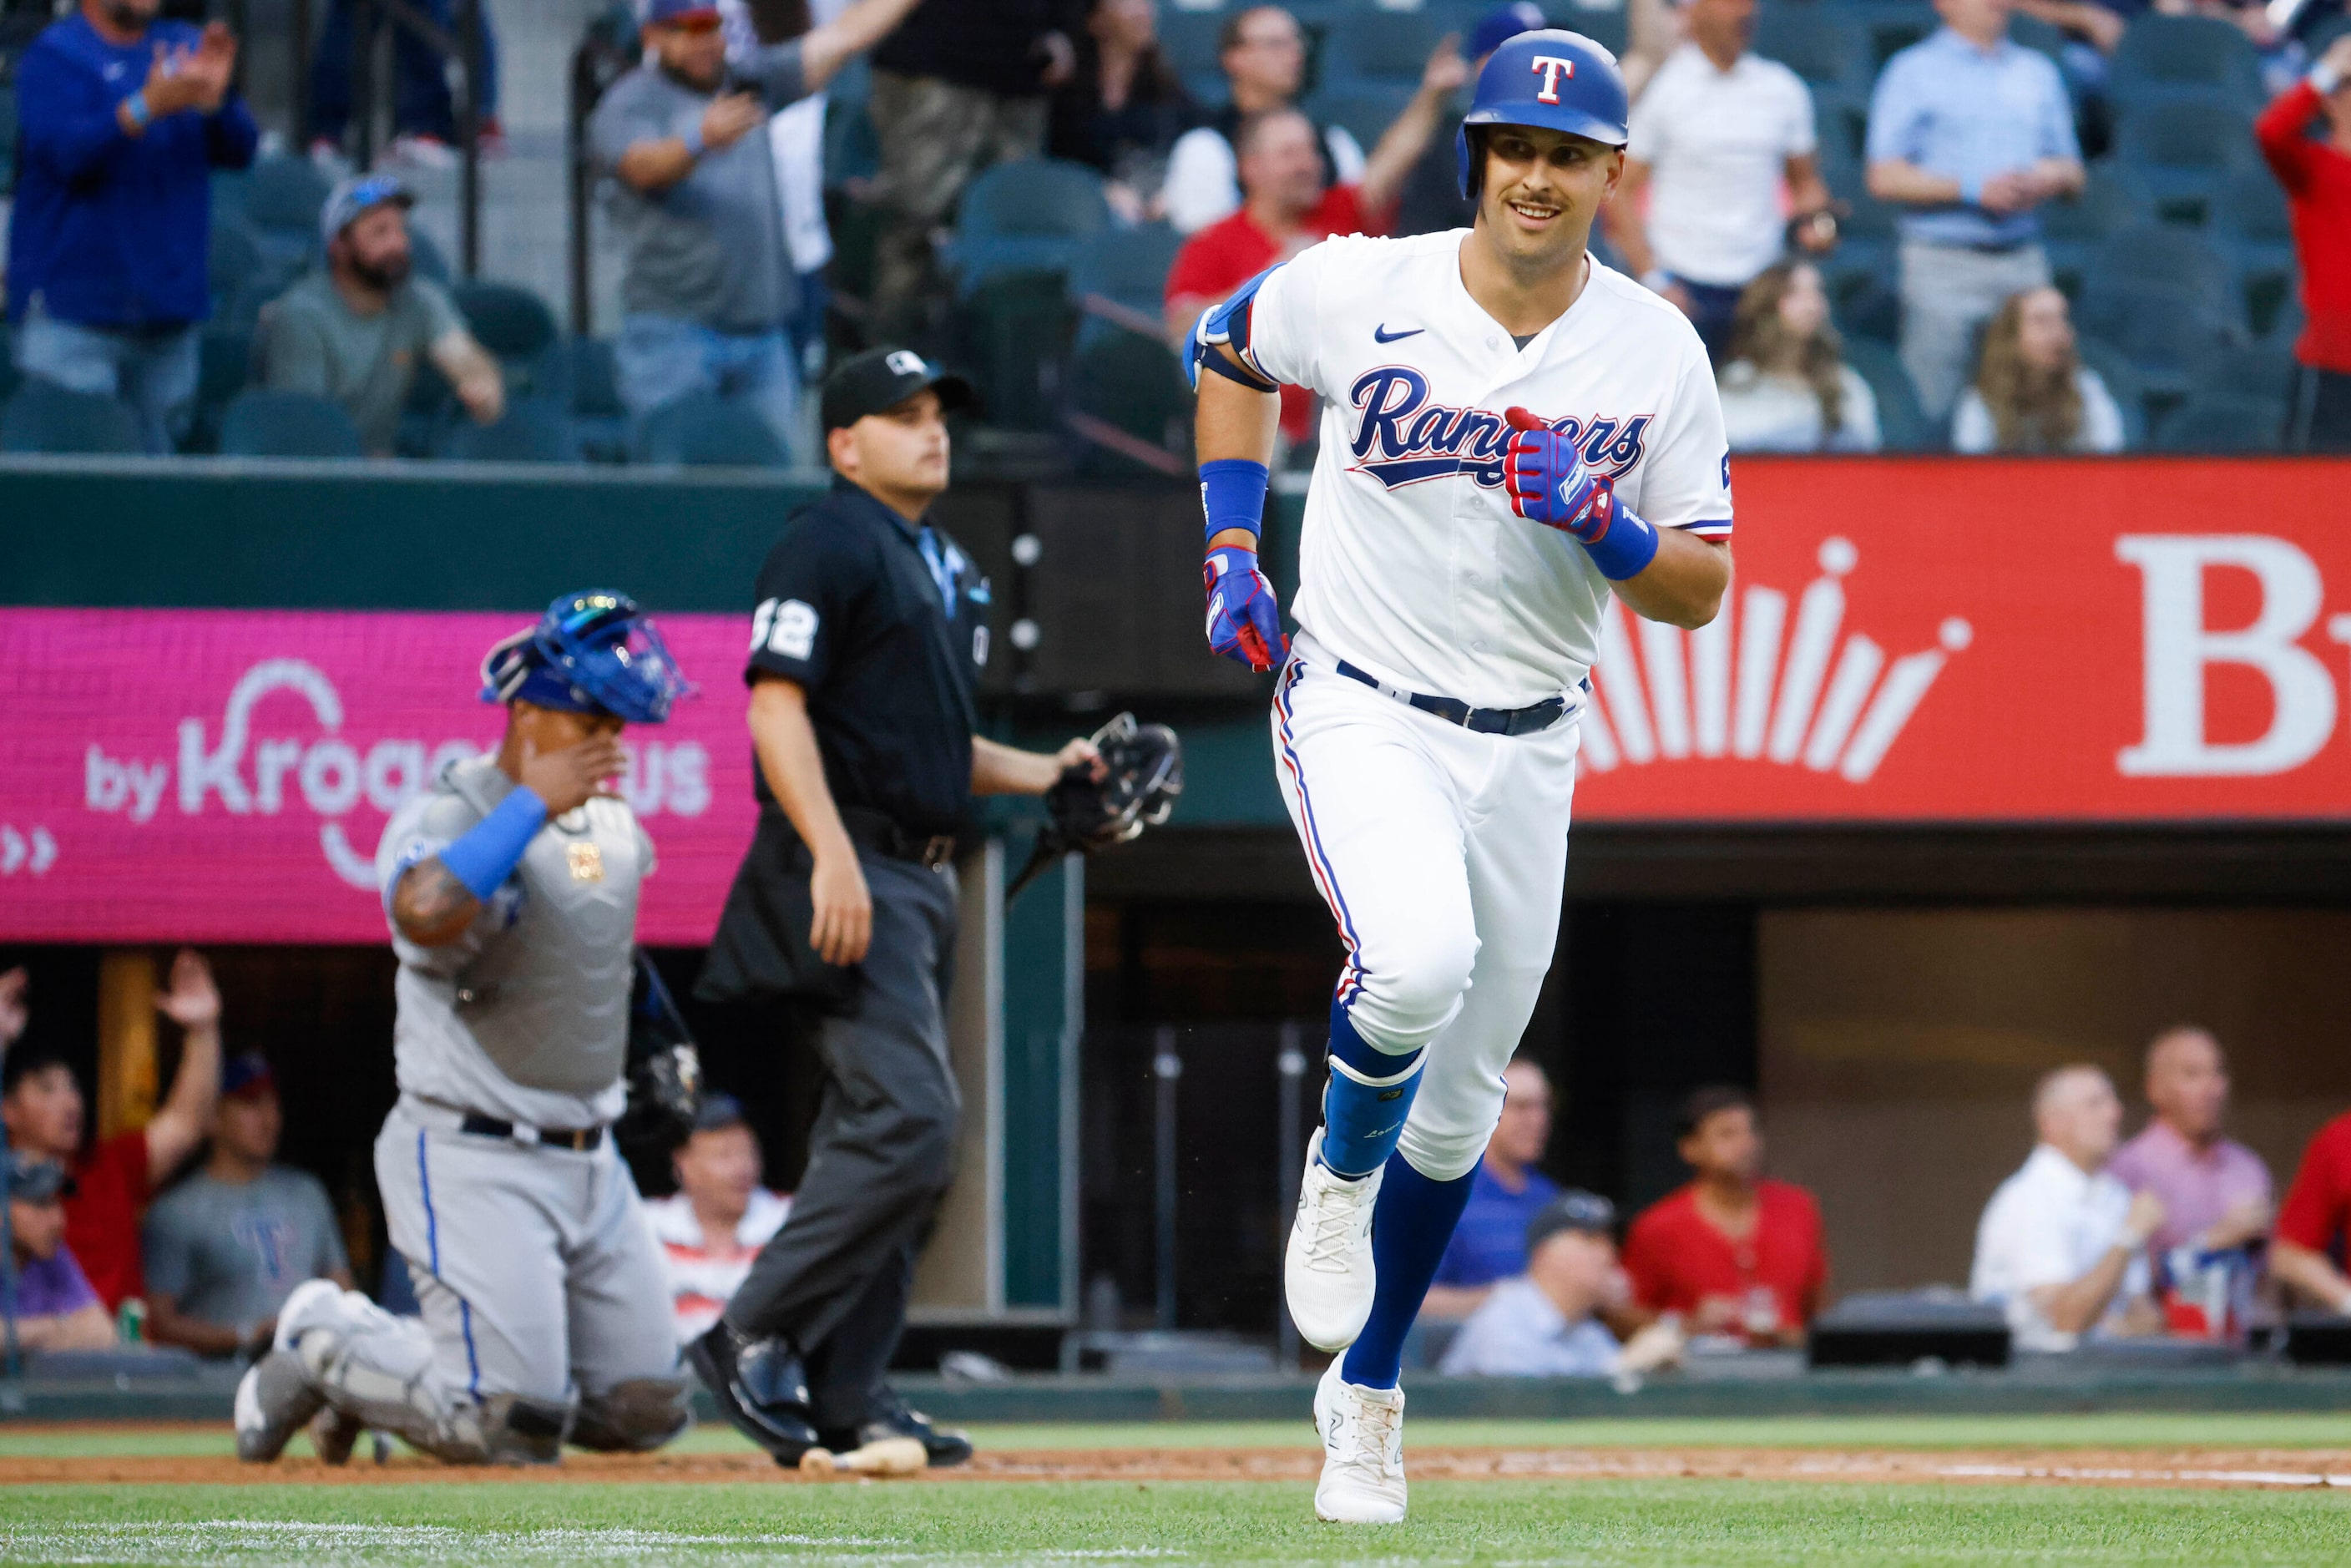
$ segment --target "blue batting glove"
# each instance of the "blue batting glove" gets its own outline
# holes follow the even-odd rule
[[[1523,407],[1510,407],[1503,415],[1513,433],[1505,452],[1505,482],[1515,515],[1568,532],[1584,547],[1604,577],[1619,581],[1638,574],[1655,556],[1659,543],[1655,528],[1617,502],[1612,482],[1585,465],[1574,442],[1551,428]]]
[[[1262,672],[1272,671],[1288,653],[1288,641],[1281,628],[1279,605],[1271,585],[1260,569],[1256,550],[1223,546],[1208,551],[1204,560],[1204,585],[1207,601],[1206,632],[1212,652]]]

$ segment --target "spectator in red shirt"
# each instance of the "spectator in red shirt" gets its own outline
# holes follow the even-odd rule
[[[145,1126],[84,1146],[85,1099],[68,1065],[47,1047],[12,1048],[27,1025],[26,975],[21,967],[0,976],[0,1051],[6,1053],[0,1073],[0,1122],[13,1148],[32,1158],[54,1160],[69,1169],[76,1189],[64,1202],[65,1240],[110,1313],[128,1298],[142,1295],[139,1218],[149,1197],[195,1153],[210,1131],[221,1082],[220,999],[207,962],[192,949],[182,949],[171,967],[168,989],[156,993],[155,1008],[185,1031],[180,1063],[169,1096]]]
[[[2289,199],[2306,323],[2294,350],[2301,367],[2290,419],[2288,445],[2308,451],[2351,451],[2351,35],[2336,39],[2304,79],[2280,95],[2255,122],[2259,145]]]
[[[2321,1306],[2351,1317],[2351,1279],[2344,1270],[2351,1242],[2351,1112],[2326,1124],[2310,1141],[2276,1219],[2269,1259],[2270,1272],[2299,1295]]]
[[[1824,1289],[1827,1270],[1817,1206],[1810,1194],[1798,1186],[1760,1176],[1764,1147],[1751,1100],[1742,1090],[1720,1086],[1699,1089],[1687,1101],[1679,1125],[1678,1155],[1694,1171],[1694,1180],[1639,1215],[1628,1232],[1623,1260],[1640,1306],[1654,1312],[1679,1314],[1690,1333],[1735,1334],[1751,1346],[1801,1344]]]
[[[1372,152],[1360,184],[1327,183],[1313,124],[1300,110],[1280,107],[1249,116],[1234,133],[1244,203],[1240,211],[1194,234],[1179,251],[1165,285],[1166,331],[1180,351],[1200,315],[1255,275],[1335,235],[1384,234],[1405,181],[1435,128],[1438,110],[1454,86],[1432,67],[1429,79]],[[1293,446],[1312,435],[1313,397],[1302,388],[1281,388],[1281,432]]]

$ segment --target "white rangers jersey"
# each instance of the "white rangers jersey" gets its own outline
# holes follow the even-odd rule
[[[1310,388],[1324,399],[1320,453],[1306,503],[1295,618],[1317,645],[1392,685],[1490,707],[1518,708],[1573,690],[1593,663],[1609,585],[1572,536],[1514,515],[1503,482],[1504,409],[1522,405],[1559,430],[1580,435],[1584,461],[1613,477],[1621,501],[1655,526],[1726,538],[1733,527],[1727,445],[1712,371],[1696,330],[1673,305],[1597,261],[1575,305],[1521,348],[1472,298],[1459,277],[1458,231],[1399,239],[1338,237],[1306,250],[1261,283],[1248,324],[1249,358],[1272,379]]]

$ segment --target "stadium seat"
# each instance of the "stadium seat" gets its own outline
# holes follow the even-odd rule
[[[2186,99],[2216,99],[2251,112],[2257,111],[2264,100],[2260,54],[2246,35],[2231,22],[2211,16],[2173,16],[2151,13],[2134,17],[2111,61],[2106,91],[2123,111]]]
[[[1886,345],[1864,340],[1848,340],[1844,345],[1844,360],[1871,387],[1877,411],[1883,449],[1891,452],[1929,452],[1941,450],[1946,444],[1943,435],[1920,407],[1916,389],[1895,350]]]
[[[1415,89],[1405,84],[1353,79],[1324,89],[1302,106],[1316,121],[1343,127],[1368,152],[1413,98]]]
[[[1165,280],[1184,237],[1162,223],[1129,229],[1114,229],[1096,237],[1080,254],[1067,279],[1071,303],[1081,314],[1077,345],[1081,349],[1105,330],[1127,329],[1157,336],[1162,319]]]
[[[331,187],[325,176],[305,158],[278,154],[257,160],[241,187],[243,215],[262,235],[293,235],[315,244],[323,205]]]
[[[700,392],[678,398],[652,412],[637,427],[632,444],[632,460],[643,464],[777,468],[788,465],[785,447],[761,416],[745,403]]]
[[[409,227],[413,275],[423,277],[446,287],[452,284],[454,274],[446,256],[430,233],[421,225],[412,223]]]
[[[2280,448],[2285,413],[2283,404],[2248,399],[2200,394],[2189,398],[2163,419],[2157,430],[2153,449],[2161,452],[2229,455],[2273,452]]]
[[[137,422],[131,409],[112,397],[71,392],[38,377],[26,378],[0,413],[0,452],[14,454],[89,455],[135,455],[143,450]]]
[[[2203,99],[2139,105],[2122,115],[2116,143],[2120,158],[2144,180],[2167,220],[2185,216],[2200,223],[2215,207],[2219,195],[2233,180],[2268,177],[2260,164],[2248,115],[2231,107]]]
[[[626,460],[626,411],[619,394],[616,362],[611,343],[601,340],[575,338],[561,340],[555,350],[567,360],[561,381],[571,389],[569,413],[582,455],[592,461],[618,463]]]
[[[1040,431],[1054,427],[1059,370],[1073,334],[1075,313],[1069,300],[1062,273],[1023,270],[993,276],[968,297],[957,312],[958,360],[971,368],[988,423],[999,428]]]
[[[197,454],[216,451],[223,417],[229,403],[246,389],[253,371],[254,337],[251,331],[217,320],[205,326],[200,339],[198,383],[193,418],[184,449]]]
[[[1208,74],[1223,81],[1217,57],[1217,42],[1221,28],[1231,13],[1222,9],[1195,10],[1162,6],[1157,20],[1157,36],[1162,53],[1171,67],[1188,80],[1196,74]]]
[[[1448,30],[1449,14],[1430,9],[1405,11],[1367,10],[1351,16],[1331,31],[1322,55],[1320,79],[1326,88],[1368,81],[1416,87],[1431,52]]]
[[[2111,235],[2098,246],[2090,262],[2085,297],[2105,287],[2123,285],[2168,288],[2189,295],[2202,302],[2202,313],[2220,325],[2235,326],[2242,318],[2229,260],[2199,232],[2175,225],[2148,223]]]
[[[1911,0],[1858,0],[1848,8],[1859,18],[1869,37],[1871,56],[1872,79],[1894,54],[1924,39],[1939,25],[1931,8]]]
[[[517,285],[477,280],[459,283],[451,289],[452,299],[484,348],[498,360],[510,392],[519,396],[543,395],[562,398],[569,391],[550,384],[563,367],[550,352],[559,338],[553,311],[531,291]]]
[[[2009,40],[2022,47],[2040,53],[2054,61],[2059,60],[2070,41],[2068,36],[2059,27],[2043,19],[2017,12],[2011,15],[2007,31]]]
[[[2252,343],[2231,347],[2218,357],[2197,386],[2196,396],[2253,402],[2270,402],[2282,411],[2292,399],[2296,365],[2288,348],[2275,343]]]
[[[1847,11],[1824,5],[1782,3],[1764,6],[1757,16],[1752,46],[1755,54],[1782,63],[1802,78],[1817,96],[1824,89],[1842,95],[1857,91],[1865,99],[1872,74],[1867,34],[1862,24]]]
[[[958,275],[958,292],[967,296],[993,276],[1029,269],[1065,273],[1086,241],[1111,226],[1111,216],[1097,172],[1075,162],[1041,159],[996,165],[970,183],[962,199],[949,257]]]
[[[1569,0],[1564,4],[1550,4],[1543,6],[1553,26],[1583,35],[1621,57],[1626,49],[1629,13],[1624,0],[1596,5],[1579,4],[1577,0]]]
[[[2249,176],[2230,183],[2213,214],[2213,229],[2229,246],[2238,288],[2244,301],[2247,318],[2256,334],[2271,327],[2294,293],[2297,266],[2288,207],[2283,193],[2273,179]]]
[[[2087,276],[2094,270],[2099,246],[2112,235],[2154,221],[2154,202],[2135,172],[2109,158],[2089,164],[2087,183],[2081,195],[2070,201],[2050,203],[2039,209],[2044,244],[2057,284],[2071,298],[2078,298]]]
[[[360,458],[365,455],[360,435],[346,412],[338,404],[308,393],[249,389],[231,400],[222,416],[218,449],[223,456],[340,459]]]
[[[13,341],[13,330],[4,319],[0,319],[0,405],[4,405],[18,388],[23,379],[16,364]]]
[[[521,463],[569,463],[580,461],[581,454],[577,435],[561,408],[542,399],[526,398],[510,403],[500,419],[486,427],[467,418],[455,424],[441,443],[438,455],[450,460]]]
[[[2168,403],[2185,396],[2217,363],[2226,344],[2222,333],[2202,310],[2199,298],[2176,288],[2094,279],[2076,316],[2080,333],[2107,344],[2137,371],[2149,401]]]
[[[1092,479],[1118,479],[1151,476],[1186,478],[1192,474],[1187,427],[1194,402],[1173,352],[1158,337],[1112,329],[1079,351],[1069,369],[1064,423],[1081,444],[1076,465],[1080,476]]]
[[[2119,353],[2092,337],[2077,338],[2077,355],[2082,364],[2097,374],[2122,415],[2126,450],[2145,449],[2148,424],[2147,389],[2137,369]]]
[[[250,328],[269,296],[264,294],[271,275],[260,245],[243,217],[235,212],[215,213],[210,225],[207,262],[208,287],[214,320]]]

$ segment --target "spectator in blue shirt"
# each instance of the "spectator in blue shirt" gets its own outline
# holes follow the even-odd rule
[[[18,368],[71,390],[121,398],[137,412],[149,451],[168,452],[173,419],[193,399],[198,370],[198,327],[207,313],[211,170],[248,166],[258,141],[255,121],[231,88],[238,45],[226,27],[157,20],[161,0],[82,0],[80,11],[44,29],[18,63],[19,164],[7,267],[9,319],[18,324]]]
[[[1505,1071],[1506,1099],[1501,1116],[1474,1177],[1470,1195],[1421,1311],[1425,1318],[1455,1319],[1468,1316],[1489,1295],[1497,1282],[1526,1272],[1528,1258],[1526,1238],[1530,1223],[1562,1190],[1537,1168],[1543,1155],[1552,1130],[1552,1094],[1546,1075],[1532,1061],[1514,1060]]]
[[[1971,367],[1976,333],[2008,298],[2048,285],[2051,275],[2033,210],[2045,200],[2077,193],[2085,181],[2067,94],[2056,68],[2048,59],[2005,38],[2011,0],[1937,0],[1944,27],[1888,60],[1873,95],[1867,138],[1867,188],[1877,199],[1901,205],[1902,358],[1927,413],[1938,420],[1948,414]]]

